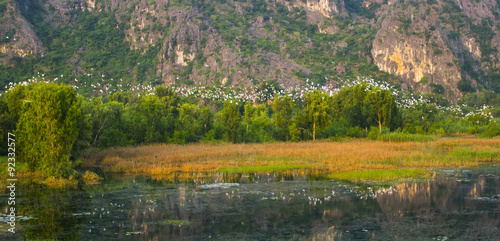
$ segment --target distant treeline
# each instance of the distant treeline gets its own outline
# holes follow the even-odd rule
[[[160,143],[220,142],[247,143],[285,141],[298,141],[322,139],[365,138],[390,140],[389,132],[397,132],[401,134],[428,134],[443,135],[457,133],[480,133],[488,137],[500,134],[500,127],[493,120],[490,109],[464,115],[453,108],[440,108],[434,103],[419,102],[408,108],[400,108],[389,90],[381,89],[365,83],[343,88],[337,93],[331,96],[320,90],[307,93],[302,100],[296,101],[286,95],[276,95],[273,100],[259,103],[230,100],[220,103],[202,103],[191,98],[180,97],[172,88],[158,86],[152,93],[139,95],[129,92],[117,92],[105,98],[100,97],[88,99],[76,94],[73,87],[52,83],[37,82],[24,85],[18,85],[7,92],[0,100],[0,120],[2,141],[1,145],[6,146],[7,131],[16,134],[16,150],[18,161],[28,163],[32,170],[42,170],[50,175],[66,176],[75,164],[74,159],[89,147],[100,148]],[[2,148],[0,154],[5,155],[6,148]]]

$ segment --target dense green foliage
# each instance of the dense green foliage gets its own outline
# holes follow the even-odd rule
[[[330,97],[326,94],[320,91],[312,92],[305,96],[305,104],[306,106],[304,111],[307,117],[307,121],[312,125],[313,136],[313,140],[317,139],[316,138],[316,130],[322,131],[330,122],[330,118],[332,110],[330,107]]]
[[[68,176],[72,167],[72,162],[70,159],[70,152],[72,149],[79,132],[77,126],[78,120],[81,115],[80,105],[77,98],[75,90],[68,86],[51,83],[47,84],[43,83],[39,83],[26,86],[20,86],[14,91],[10,92],[6,95],[6,99],[8,106],[8,112],[18,116],[15,133],[16,137],[17,160],[21,163],[27,163],[30,170],[37,171],[49,176]]]
[[[485,107],[478,110],[474,106],[466,116],[456,108],[440,106],[449,104],[437,95],[428,95],[426,101],[417,102],[405,108],[398,107],[395,96],[389,91],[367,83],[342,88],[340,92],[330,95],[320,90],[306,92],[303,99],[293,99],[285,93],[258,103],[229,99],[219,104],[215,102],[207,105],[187,97],[180,96],[170,88],[160,86],[148,94],[137,95],[130,92],[118,92],[106,98],[98,97],[89,100],[79,97],[74,89],[68,86],[42,82],[34,82],[12,87],[6,95],[0,99],[0,122],[3,137],[8,132],[16,133],[19,163],[27,163],[29,168],[49,176],[69,176],[71,168],[78,163],[75,159],[88,147],[102,148],[157,143],[219,142],[224,141],[236,143],[313,140],[324,138],[335,140],[346,138],[364,138],[388,141],[427,141],[436,139],[426,134],[442,136],[458,133],[479,134],[488,138],[500,135],[499,125],[493,120],[491,110]],[[464,96],[460,101],[465,104],[476,103],[475,99],[484,99],[485,104],[496,103],[498,96],[488,92]]]
[[[381,132],[383,126],[394,130],[400,126],[400,115],[392,95],[388,90],[374,89],[366,84],[361,84],[350,88],[343,88],[333,99],[333,109],[335,109],[335,116],[346,120],[356,126],[358,126],[367,130],[371,126],[377,126]]]
[[[234,142],[232,143],[238,142],[238,135],[241,117],[239,110],[239,104],[235,101],[230,100],[224,103],[224,107],[221,113],[221,121],[224,127],[225,132],[227,141]]]
[[[261,95],[254,102],[232,99],[207,103],[193,98],[180,96],[172,89],[159,86],[151,94],[140,90],[124,91],[143,83],[151,88],[160,83],[157,68],[159,56],[174,60],[162,46],[177,21],[170,15],[166,25],[156,24],[147,28],[161,33],[158,42],[133,51],[125,33],[134,23],[130,15],[135,9],[135,5],[126,13],[102,7],[102,11],[69,12],[71,23],[57,27],[45,21],[45,10],[33,0],[29,0],[30,7],[23,12],[48,51],[43,57],[13,58],[8,65],[0,65],[0,88],[40,74],[59,83],[72,83],[74,87],[52,84],[19,85],[0,99],[0,144],[6,146],[6,133],[12,132],[19,136],[21,160],[29,163],[32,170],[42,170],[49,175],[67,176],[74,159],[88,147],[101,148],[158,143],[178,143],[227,141],[236,143],[354,138],[368,138],[390,141],[427,140],[422,134],[449,135],[457,133],[469,133],[489,137],[499,135],[498,124],[491,120],[492,116],[500,117],[500,95],[487,89],[498,91],[498,71],[493,68],[487,73],[476,71],[478,63],[463,57],[463,72],[479,82],[478,93],[468,78],[462,78],[457,87],[465,93],[458,102],[464,112],[457,113],[442,97],[446,89],[441,85],[430,83],[433,94],[426,96],[432,101],[415,103],[405,107],[397,107],[398,98],[388,90],[364,84],[347,87],[332,95],[319,90],[307,93],[303,99],[297,100],[278,91],[281,87],[276,81],[256,80],[248,75]],[[277,2],[271,9],[267,0],[241,1],[243,15],[228,1],[176,1],[169,1],[163,7],[196,8],[200,16],[189,18],[184,21],[200,21],[200,30],[208,30],[207,23],[216,30],[221,40],[214,52],[205,57],[203,52],[209,36],[203,34],[196,58],[186,65],[168,70],[178,76],[175,83],[191,85],[190,74],[210,57],[220,63],[220,51],[223,46],[230,48],[244,60],[240,67],[251,69],[253,64],[269,65],[267,54],[279,55],[305,68],[292,74],[307,83],[321,84],[339,77],[376,75],[378,79],[386,81],[395,77],[381,72],[368,58],[377,28],[353,16],[338,16],[311,23],[304,8],[289,8]],[[476,26],[462,14],[455,2],[446,0],[443,6],[441,20],[452,28],[447,35],[451,39],[457,40],[467,23],[478,40],[486,62],[497,50],[488,45],[494,34],[491,24],[485,18]],[[350,13],[369,19],[376,18],[377,2],[365,9],[360,0],[346,1],[345,6]],[[404,17],[399,19],[405,32],[411,28],[412,18]],[[6,2],[0,0],[0,18],[6,10]],[[263,28],[253,29],[258,21],[263,21]],[[223,80],[221,73],[215,73],[216,82]],[[14,36],[16,30],[9,30],[5,36]],[[173,49],[177,44],[175,35],[171,41]],[[330,34],[326,33],[329,27],[337,30]],[[421,83],[427,84],[429,78],[423,77]],[[426,4],[435,5],[436,1],[428,0]],[[5,155],[5,149],[0,149],[0,155]]]

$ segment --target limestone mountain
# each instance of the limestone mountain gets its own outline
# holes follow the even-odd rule
[[[464,93],[484,88],[499,92],[500,88],[499,74],[500,16],[499,2],[491,0],[254,0],[217,0],[213,1],[195,0],[184,1],[176,0],[0,0],[0,89],[8,82],[22,81],[40,72],[51,78],[66,76],[60,80],[68,82],[80,79],[90,82],[96,82],[105,76],[116,85],[119,81],[132,84],[210,84],[249,87],[267,81],[274,81],[289,87],[299,85],[308,80],[318,84],[333,83],[340,79],[369,75],[395,84],[403,89],[439,93],[454,101]],[[89,92],[83,88],[80,92]]]

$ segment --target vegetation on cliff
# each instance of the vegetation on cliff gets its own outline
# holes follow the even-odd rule
[[[388,6],[386,2],[330,1],[325,6],[313,1],[179,1],[157,2],[132,1],[115,6],[109,1],[92,2],[88,1],[71,2],[23,0],[18,2],[2,1],[0,10],[9,15],[4,18],[26,19],[29,24],[3,25],[4,30],[0,34],[1,44],[4,48],[0,57],[0,88],[6,89],[9,82],[19,82],[41,73],[52,79],[64,75],[58,82],[67,84],[86,83],[85,87],[77,89],[78,93],[88,96],[107,96],[123,88],[133,88],[140,85],[175,84],[181,85],[206,84],[246,87],[250,85],[257,86],[267,81],[275,81],[287,87],[303,84],[307,79],[317,84],[332,83],[355,76],[374,76],[378,79],[391,82],[398,88],[443,94],[448,100],[457,101],[461,94],[483,89],[498,91],[497,40],[496,2],[485,2],[492,10],[484,10],[474,2],[462,1],[476,16],[466,12],[453,1],[397,1]],[[15,44],[29,38],[36,38],[38,46]],[[93,88],[103,76],[110,80],[106,85]],[[404,45],[408,46],[396,54],[391,48]],[[34,34],[28,34],[25,28],[31,28]],[[388,31],[394,27],[399,31]]]

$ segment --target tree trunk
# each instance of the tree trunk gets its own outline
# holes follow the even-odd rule
[[[315,141],[315,135],[316,123],[314,123],[313,126],[313,141]]]
[[[379,113],[377,114],[378,118],[379,130],[381,134],[381,126],[382,128],[381,119],[381,114]]]

